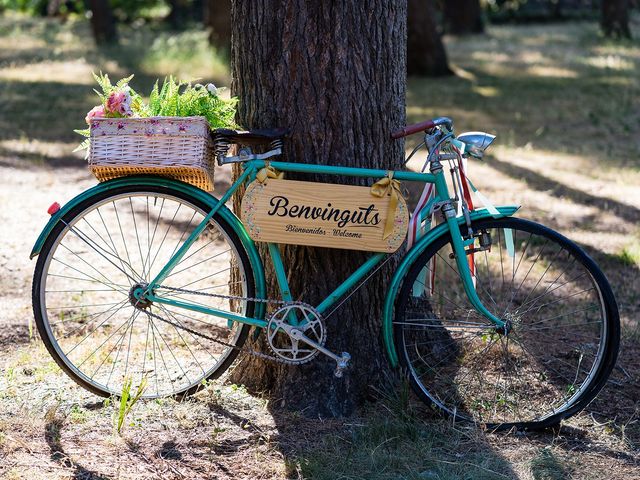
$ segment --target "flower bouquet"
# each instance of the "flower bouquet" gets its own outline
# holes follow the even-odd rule
[[[94,75],[102,91],[95,90],[102,102],[87,113],[86,120],[89,128],[75,131],[87,138],[77,149],[87,148],[90,171],[101,181],[129,175],[146,174],[166,176],[187,182],[209,191],[213,190],[213,169],[214,163],[210,132],[211,128],[232,128],[236,126],[234,122],[236,99],[226,100],[220,97],[218,89],[212,84],[205,85],[177,82],[171,77],[165,80],[161,86],[156,82],[147,102],[128,85],[133,77],[125,78],[112,85],[108,75]]]

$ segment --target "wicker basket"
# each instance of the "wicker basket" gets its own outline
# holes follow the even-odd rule
[[[214,159],[209,125],[205,117],[152,117],[148,118],[101,118],[93,119],[90,126],[89,168],[100,182],[123,176],[145,174],[165,176],[186,182],[207,191],[212,191],[214,187],[213,178]]]

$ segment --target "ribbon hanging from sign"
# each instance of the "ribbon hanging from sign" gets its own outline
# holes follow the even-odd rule
[[[269,165],[269,162],[265,162],[265,167],[258,171],[256,175],[256,178],[260,183],[264,183],[268,178],[276,179],[280,180],[284,178],[284,173],[277,170]]]
[[[389,204],[389,212],[395,212],[401,195],[400,186],[400,182],[393,179],[393,172],[389,171],[386,177],[383,178],[374,183],[371,187],[371,194],[382,199],[385,195],[390,197]],[[387,238],[394,231],[394,215],[392,214],[387,216],[383,234],[383,240]]]

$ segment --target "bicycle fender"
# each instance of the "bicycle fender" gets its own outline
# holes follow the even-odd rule
[[[430,244],[442,236],[448,234],[447,223],[441,223],[426,233],[408,253],[403,259],[392,278],[384,304],[382,322],[382,333],[384,343],[390,363],[395,368],[398,364],[398,358],[393,337],[393,327],[392,323],[396,297],[402,283],[411,266]],[[474,210],[470,215],[472,221],[488,218],[499,218],[512,216],[521,207],[517,206],[502,206],[497,208],[499,215],[492,214],[486,209],[482,209]],[[466,222],[463,216],[458,218],[458,222],[461,226]]]
[[[52,215],[49,221],[40,234],[30,254],[30,259],[36,257],[40,252],[46,240],[57,223],[73,208],[95,195],[102,192],[115,189],[124,186],[136,185],[141,186],[160,186],[186,193],[212,208],[220,202],[210,194],[196,187],[186,183],[168,178],[152,176],[128,176],[100,183],[73,198]],[[257,298],[266,298],[266,286],[263,265],[255,244],[244,228],[240,220],[233,212],[223,205],[217,212],[235,231],[247,252],[254,274],[255,285]],[[262,318],[259,311],[255,313],[258,318]]]

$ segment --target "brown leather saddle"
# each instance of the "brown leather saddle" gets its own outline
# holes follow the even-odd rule
[[[216,129],[212,131],[212,135],[214,142],[221,140],[230,143],[249,146],[270,144],[275,141],[282,141],[291,131],[286,128],[271,128],[269,129],[257,129],[246,131],[239,131],[231,129]]]

